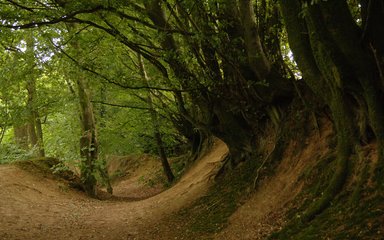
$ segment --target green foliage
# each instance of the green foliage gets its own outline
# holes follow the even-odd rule
[[[357,24],[360,26],[362,25],[361,7],[360,1],[356,0],[348,0],[348,5],[350,9],[352,16]]]
[[[59,171],[67,165],[80,164],[79,141],[81,131],[76,84],[80,77],[87,80],[91,98],[94,102],[101,159],[87,166],[98,169],[84,169],[84,173],[103,181],[104,157],[109,154],[156,153],[157,149],[153,137],[153,129],[148,111],[148,94],[153,95],[153,105],[159,117],[158,124],[168,155],[173,155],[173,146],[186,141],[171,123],[179,117],[189,123],[188,127],[225,137],[231,150],[253,151],[254,146],[246,141],[253,141],[268,114],[277,127],[283,119],[278,107],[286,108],[286,101],[294,97],[290,87],[281,90],[283,83],[303,77],[293,57],[280,15],[285,15],[287,31],[296,35],[291,42],[296,45],[295,55],[306,73],[304,89],[309,88],[326,101],[344,102],[355,111],[356,105],[361,105],[362,112],[379,143],[383,141],[381,104],[373,104],[382,94],[379,69],[382,64],[381,17],[369,7],[366,18],[368,25],[362,27],[363,0],[333,1],[320,0],[280,2],[284,7],[279,15],[275,1],[249,1],[257,13],[249,17],[258,23],[251,30],[260,37],[261,44],[246,40],[247,26],[236,1],[113,1],[92,0],[88,1],[58,1],[53,5],[38,1],[1,1],[0,54],[0,126],[3,132],[25,125],[35,118],[28,107],[35,109],[43,123],[44,144],[47,155],[62,159],[64,163],[55,169]],[[244,179],[236,175],[229,183],[225,181],[200,203],[209,209],[204,218],[194,216],[192,230],[216,232],[236,208],[236,201],[240,198],[237,190],[245,188]],[[312,198],[317,198],[331,181],[319,208],[316,204],[311,215],[319,214],[341,189],[350,152],[340,147],[339,173],[332,178],[328,171],[313,188]],[[16,139],[6,136],[0,147],[0,164],[31,157],[36,149],[24,150],[14,144]],[[254,57],[266,55],[268,73],[258,76],[258,64],[250,63],[247,50],[261,48]],[[138,68],[137,54],[143,56],[150,82],[145,84]],[[344,6],[348,9],[337,24],[331,22],[337,18],[333,6]],[[36,96],[31,103],[26,85],[33,80],[36,84]],[[307,225],[303,239],[318,237],[315,226]],[[341,113],[343,118],[332,120],[347,123],[355,121],[357,115],[347,118],[346,111]],[[272,158],[279,160],[284,149],[278,149]],[[180,173],[183,168],[183,163],[175,163],[174,168]],[[357,24],[349,23],[349,12]],[[365,98],[358,104],[355,96]],[[341,123],[338,131],[339,136],[344,128]],[[348,141],[352,136],[343,137],[342,141]],[[331,115],[338,112],[331,107]],[[344,36],[356,37],[355,41]],[[183,99],[176,99],[179,92]],[[153,10],[147,6],[155,4]],[[237,144],[244,140],[247,144]]]
[[[19,148],[16,144],[8,143],[2,143],[4,144],[0,144],[0,164],[5,164],[12,163],[16,161],[25,160],[29,159],[34,156],[36,149],[32,149],[26,150]]]
[[[62,160],[71,162],[79,158],[80,149],[79,148],[79,133],[78,124],[76,120],[77,115],[68,117],[64,114],[57,114],[56,116],[52,116],[46,123],[44,126],[45,136],[45,147],[47,155],[62,159]]]

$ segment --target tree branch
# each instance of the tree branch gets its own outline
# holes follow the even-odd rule
[[[10,0],[6,0],[6,1],[11,3],[11,4],[16,6],[22,9],[26,10],[30,12],[34,12],[34,9],[32,8],[27,7],[20,4],[14,1]]]
[[[146,50],[135,43],[131,41],[123,34],[117,29],[112,26],[109,26],[113,28],[108,28],[94,22],[88,20],[84,20],[77,18],[73,18],[76,22],[88,24],[96,28],[100,29],[104,31],[112,36],[114,36],[119,42],[128,47],[135,52],[140,54],[158,69],[162,74],[165,78],[168,78],[168,73],[166,68]]]
[[[72,61],[80,68],[95,75],[109,83],[115,85],[124,89],[138,90],[147,89],[157,90],[161,91],[176,92],[187,92],[187,90],[170,89],[158,87],[138,86],[129,86],[115,81],[100,73],[81,64],[74,58],[67,53],[62,49],[57,46],[52,42],[51,42],[61,53],[67,57]]]
[[[149,110],[149,108],[147,107],[140,107],[136,106],[124,105],[112,103],[110,103],[102,101],[98,101],[92,100],[94,101],[90,101],[93,103],[105,105],[110,106],[124,108],[134,109],[143,110]]]
[[[20,30],[18,29],[23,29],[34,28],[49,25],[57,24],[57,23],[69,21],[77,15],[79,14],[96,12],[103,9],[101,6],[99,6],[89,9],[84,9],[69,13],[57,18],[54,18],[48,21],[34,22],[33,21],[29,23],[17,25],[0,25],[0,27],[15,29]]]

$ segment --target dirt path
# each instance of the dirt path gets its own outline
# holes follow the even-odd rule
[[[18,239],[22,240],[29,239],[59,240],[86,239],[106,239],[110,240],[121,239],[140,239],[141,233],[149,226],[153,226],[164,217],[189,204],[203,195],[211,184],[210,178],[219,168],[228,151],[227,146],[219,140],[215,140],[214,146],[201,160],[197,162],[175,186],[153,197],[139,201],[102,201],[90,199],[80,193],[67,189],[59,183],[53,180],[40,178],[13,166],[0,166],[0,239],[4,240],[11,239]],[[158,239],[154,235],[152,239]]]

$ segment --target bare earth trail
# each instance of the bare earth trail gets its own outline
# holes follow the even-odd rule
[[[46,240],[53,239],[58,240],[79,239],[141,239],[142,232],[150,226],[154,226],[164,217],[186,206],[205,194],[208,188],[213,182],[209,180],[217,172],[228,152],[227,145],[216,139],[212,149],[193,166],[188,171],[180,181],[171,188],[153,197],[139,201],[125,201],[107,200],[103,201],[90,199],[80,193],[67,189],[56,181],[39,177],[13,166],[0,166],[0,240],[14,239],[42,239]]]

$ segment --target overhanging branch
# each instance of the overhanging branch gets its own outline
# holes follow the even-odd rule
[[[29,23],[17,25],[11,25],[7,24],[3,25],[0,25],[0,27],[15,29],[22,29],[35,28],[48,25],[53,25],[62,22],[67,22],[69,21],[77,15],[85,13],[91,13],[96,12],[103,9],[102,8],[101,6],[97,6],[97,7],[89,9],[84,9],[69,13],[57,18],[54,18],[48,21],[34,22],[33,21]]]
[[[136,109],[139,110],[151,110],[147,107],[143,107],[127,105],[118,104],[105,102],[103,101],[90,101],[93,103],[105,105],[110,106],[122,108]]]
[[[16,6],[22,9],[26,10],[30,12],[34,12],[34,9],[32,8],[27,7],[20,4],[16,2],[11,0],[7,0],[7,2],[11,3],[11,4]]]
[[[159,87],[139,86],[128,86],[113,80],[102,74],[79,63],[78,61],[63,50],[58,47],[51,42],[61,53],[67,57],[73,62],[80,68],[85,71],[89,72],[95,75],[109,83],[115,85],[124,89],[139,90],[147,89],[154,90],[164,91],[173,92],[186,92],[186,90],[172,89],[163,88]]]

